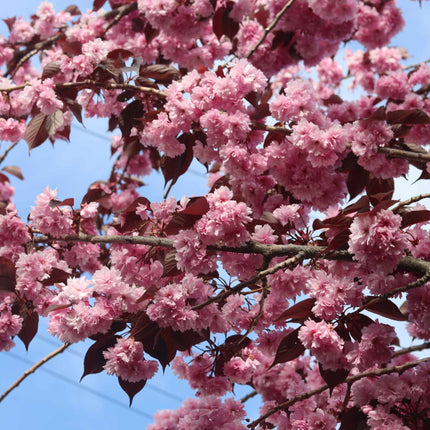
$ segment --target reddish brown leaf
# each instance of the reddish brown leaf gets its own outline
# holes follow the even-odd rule
[[[69,6],[64,10],[64,12],[69,13],[73,16],[81,15],[81,11],[80,11],[79,7],[73,4]]]
[[[354,199],[358,195],[363,191],[368,181],[369,173],[364,169],[360,166],[356,166],[358,167],[349,171],[347,179],[347,188],[350,195],[350,200]]]
[[[375,206],[372,200],[372,197],[374,201],[375,196],[384,194],[385,196],[384,200],[392,197],[394,190],[394,180],[391,178],[385,179],[373,177],[374,176],[370,175],[366,186],[366,190],[367,194],[371,200],[372,204]],[[380,201],[378,198],[378,203]]]
[[[191,198],[186,207],[184,210],[180,211],[180,213],[188,215],[192,215],[201,216],[205,214],[209,209],[209,205],[205,197],[194,197],[192,198]]]
[[[365,315],[358,313],[360,314],[351,314],[348,318],[346,322],[347,327],[352,337],[357,341],[361,341],[362,333],[362,329],[367,326],[374,322],[372,319]]]
[[[428,210],[411,210],[413,211],[408,211],[400,214],[402,219],[401,228],[404,228],[409,226],[412,225],[430,220],[430,211]]]
[[[55,284],[56,283],[66,283],[68,278],[72,275],[62,270],[57,268],[53,268],[50,274],[49,278],[46,279],[41,282],[45,286],[50,286]]]
[[[22,180],[24,179],[23,175],[22,174],[21,168],[17,166],[5,166],[2,170]]]
[[[62,127],[64,123],[64,118],[63,113],[59,108],[55,113],[48,115],[46,119],[46,129],[47,131],[49,136],[53,136],[57,131],[58,129]]]
[[[134,382],[127,381],[122,379],[118,376],[118,381],[121,387],[126,393],[129,397],[130,400],[129,405],[131,407],[134,396],[143,389],[145,385],[147,380],[144,379],[140,381]]]
[[[348,229],[344,229],[338,233],[331,239],[329,244],[325,250],[325,252],[327,252],[333,250],[337,250],[346,249],[350,234],[350,230]]]
[[[298,336],[299,329],[296,329],[283,338],[278,347],[275,357],[274,361],[271,366],[272,367],[279,363],[284,363],[292,360],[298,357],[305,352],[305,348],[299,339]]]
[[[69,206],[73,207],[74,203],[74,199],[72,198],[68,198],[62,201],[56,200],[54,199],[49,201],[49,207],[53,208],[61,206]]]
[[[37,332],[38,328],[38,322],[39,318],[37,313],[33,310],[30,310],[24,317],[22,327],[18,334],[18,338],[23,342],[26,349],[28,352],[28,347],[31,341],[35,336]]]
[[[182,273],[177,267],[176,250],[170,250],[165,256],[163,264],[163,276],[174,276],[178,274]]]
[[[61,70],[61,66],[59,62],[54,61],[52,62],[47,63],[43,69],[41,78],[42,80],[53,77],[54,76]]]
[[[139,71],[139,76],[145,78],[149,78],[153,79],[158,82],[165,84],[170,84],[174,80],[179,79],[180,75],[179,71],[175,68],[171,66],[160,64],[154,64],[156,65],[142,66]]]
[[[281,321],[289,319],[294,320],[303,320],[308,318],[312,316],[312,308],[314,305],[316,300],[313,298],[308,298],[297,303],[289,308],[281,314],[277,321]]]
[[[319,368],[320,374],[323,379],[329,387],[330,388],[330,392],[332,391],[334,387],[344,382],[347,377],[349,373],[349,370],[345,369],[331,370],[327,369],[323,369],[323,367],[320,362],[319,364]]]
[[[15,270],[15,266],[12,261],[4,257],[0,257],[0,291],[15,291],[16,279]]]
[[[430,117],[426,113],[419,109],[410,109],[406,110],[400,110],[387,112],[386,115],[387,122],[394,124],[396,123],[407,124],[430,124]]]
[[[103,6],[106,2],[106,0],[94,0],[93,5],[93,11],[98,11],[99,9],[103,7]]]
[[[6,24],[10,32],[12,31],[14,23],[15,23],[17,18],[14,15],[14,17],[3,19],[3,20]]]
[[[177,350],[182,351],[190,351],[192,346],[196,345],[204,341],[209,339],[210,334],[209,330],[203,330],[199,332],[192,330],[187,330],[183,332],[177,331],[172,330],[172,335],[176,343]],[[243,347],[249,344],[245,339]]]
[[[33,117],[27,126],[25,133],[25,139],[29,147],[30,151],[35,148],[41,145],[48,137],[48,132],[46,126],[47,119],[48,115],[40,113]]]
[[[82,107],[78,102],[73,99],[66,97],[60,97],[63,102],[69,109],[77,120],[82,124],[83,124],[82,111]]]
[[[368,430],[371,428],[367,424],[367,416],[363,413],[359,407],[356,406],[349,409],[342,414],[341,425],[339,430]]]
[[[385,298],[381,298],[370,296],[366,297],[367,304],[365,304],[365,309],[371,312],[393,320],[400,321],[407,321],[407,318],[391,300]]]
[[[81,377],[81,382],[84,377],[88,375],[102,372],[106,361],[102,353],[109,348],[114,346],[117,340],[121,337],[117,335],[107,335],[109,336],[104,336],[97,340],[88,350],[85,356],[84,361],[84,371]]]

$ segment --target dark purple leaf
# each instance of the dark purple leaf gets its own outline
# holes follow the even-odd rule
[[[365,187],[368,182],[369,173],[364,169],[360,166],[356,166],[358,167],[349,171],[347,179],[347,188],[350,195],[350,200],[354,199],[358,195],[363,191]]]
[[[366,297],[368,303],[365,304],[365,309],[371,312],[393,320],[400,321],[407,321],[407,318],[391,300],[385,298],[381,298],[370,296]]]
[[[345,411],[342,415],[341,424],[339,430],[368,430],[371,428],[367,424],[367,416],[363,413],[359,407],[355,406]]]
[[[366,186],[366,190],[367,194],[371,200],[372,204],[375,206],[372,200],[372,197],[374,201],[375,196],[385,194],[384,200],[389,199],[392,197],[394,190],[394,181],[392,178],[384,179],[374,177],[370,175]],[[379,199],[378,202],[379,204]]]
[[[362,333],[362,328],[366,327],[374,322],[372,319],[365,315],[358,313],[360,314],[353,314],[349,315],[346,324],[350,334],[356,341],[361,341]]]
[[[428,210],[414,210],[410,211],[404,212],[400,214],[402,218],[401,228],[404,228],[409,226],[412,225],[430,220],[430,211]]]
[[[430,117],[426,113],[419,109],[410,109],[406,110],[400,110],[387,112],[386,115],[387,122],[393,124],[399,123],[404,124],[430,124]]]
[[[28,352],[28,347],[31,341],[35,336],[37,332],[38,328],[38,320],[39,318],[37,313],[33,310],[29,310],[27,314],[23,318],[22,328],[18,334],[18,338],[23,342],[26,349]]]
[[[42,80],[53,77],[54,76],[61,70],[61,66],[59,62],[54,61],[47,63],[43,69],[41,78]]]
[[[93,11],[97,11],[103,7],[103,6],[106,2],[106,0],[94,0],[93,5]]]
[[[99,373],[103,371],[103,367],[106,363],[106,359],[104,358],[103,353],[105,351],[109,348],[115,346],[116,342],[121,337],[117,335],[108,335],[100,338],[89,348],[85,356],[84,361],[84,371],[81,380],[87,375],[92,374]]]
[[[126,393],[129,397],[130,400],[129,405],[131,408],[133,397],[143,389],[145,385],[147,380],[144,379],[136,382],[132,382],[121,379],[123,378],[118,377],[118,381],[121,387]]]
[[[57,131],[57,130],[63,126],[64,122],[64,117],[63,113],[59,108],[55,113],[48,115],[46,119],[46,129],[48,133],[49,136],[53,136]]]
[[[171,66],[160,64],[154,64],[156,65],[142,66],[140,67],[139,74],[140,77],[153,79],[158,82],[165,84],[170,84],[174,80],[179,79],[180,75],[179,71],[175,68]]]
[[[344,382],[347,377],[349,373],[349,370],[345,369],[339,369],[335,370],[323,369],[323,367],[320,362],[319,365],[319,369],[321,376],[326,383],[329,387],[330,388],[330,392],[332,391],[334,387]]]
[[[5,166],[2,170],[22,180],[24,179],[23,175],[22,174],[21,168],[17,166]]]
[[[205,197],[194,197],[192,198],[191,198],[187,205],[185,209],[179,212],[179,213],[189,215],[203,216],[209,209],[209,205]]]
[[[64,11],[64,12],[69,13],[73,16],[81,15],[81,12],[77,5],[71,4],[73,5],[68,6]]]
[[[177,267],[176,250],[170,250],[165,256],[163,264],[163,276],[175,276],[181,273],[182,273]]]
[[[284,363],[293,360],[298,357],[305,352],[305,348],[299,339],[298,336],[299,329],[295,329],[282,339],[278,347],[275,357],[274,361],[271,366],[272,367],[279,363]]]
[[[0,257],[0,291],[11,291],[9,292],[15,291],[16,282],[15,267],[12,261],[4,257]]]
[[[277,321],[283,321],[288,319],[297,320],[303,320],[308,318],[312,316],[312,309],[315,303],[316,299],[312,298],[308,298],[297,303],[289,308],[281,314]]]
[[[48,137],[48,132],[46,126],[47,119],[48,115],[40,113],[33,117],[27,126],[25,133],[25,139],[28,145],[30,151],[35,148],[41,145]]]

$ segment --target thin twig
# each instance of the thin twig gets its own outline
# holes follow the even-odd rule
[[[7,155],[19,142],[19,141],[13,143],[8,147],[0,158],[0,165],[3,162]]]
[[[244,288],[267,276],[292,265],[297,264],[308,256],[305,251],[303,251],[292,257],[265,270],[263,270],[254,276],[247,280],[242,282],[227,290],[222,291],[221,293],[216,296],[210,298],[204,302],[192,307],[192,310],[198,310],[212,303],[222,300],[228,296],[235,293],[240,292]]]
[[[265,28],[263,35],[257,43],[251,50],[248,54],[246,58],[248,59],[251,57],[264,41],[272,29],[274,29],[277,24],[281,18],[292,5],[293,4],[295,0],[289,0],[280,12],[276,15],[274,20],[269,26]]]
[[[392,357],[394,358],[395,357],[406,354],[416,351],[420,351],[425,349],[429,349],[430,347],[430,342],[426,342],[419,345],[412,346],[410,347],[404,348],[393,353]]]
[[[115,15],[112,21],[108,24],[106,28],[104,29],[103,34],[104,35],[115,25],[125,16],[134,11],[137,10],[137,3],[133,2],[135,3],[130,3],[119,7],[105,15],[107,19],[109,17],[109,13],[115,12]]]
[[[239,400],[242,403],[244,403],[251,398],[255,397],[258,393],[256,390],[254,390],[252,391]]]
[[[61,84],[56,85],[57,88],[77,88],[94,89],[94,88],[127,90],[149,94],[162,98],[166,97],[165,93],[161,91],[154,88],[134,85],[128,84],[108,83],[104,82],[99,82],[87,79],[87,80],[76,82],[68,82]]]
[[[269,410],[259,418],[247,425],[251,429],[255,429],[257,425],[264,421],[267,418],[280,411],[285,409],[298,402],[305,400],[323,392],[330,388],[327,384],[325,384],[316,389],[307,392],[303,394],[298,395],[291,399],[284,401],[277,406]],[[370,370],[353,376],[347,377],[344,382],[348,384],[351,384],[366,377],[379,376],[391,373],[401,373],[422,363],[430,361],[430,357],[419,360],[405,363],[401,365],[386,368]]]
[[[72,344],[67,342],[38,362],[34,364],[31,368],[24,372],[25,373],[13,383],[0,397],[0,402],[12,391],[20,385],[28,376],[36,371],[40,367],[54,357],[60,354]]]
[[[402,201],[395,206],[392,210],[392,212],[397,213],[398,210],[403,207],[419,201],[428,198],[430,198],[430,193],[425,193],[410,198],[410,199],[403,201]]]

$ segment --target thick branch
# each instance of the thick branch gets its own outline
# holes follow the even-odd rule
[[[393,358],[402,355],[407,354],[412,352],[419,351],[430,348],[430,342],[424,342],[424,343],[406,348],[404,348],[393,353]]]
[[[66,343],[48,355],[38,362],[34,364],[31,368],[24,372],[24,374],[13,383],[0,397],[0,402],[12,391],[19,386],[21,382],[25,380],[28,376],[36,371],[40,367],[51,359],[57,355],[61,353],[70,346],[70,343]]]
[[[73,82],[68,82],[61,84],[56,85],[57,88],[68,88],[72,87],[75,88],[96,89],[94,88],[128,90],[137,92],[141,92],[146,94],[150,94],[161,98],[165,98],[167,96],[163,92],[154,88],[134,85],[128,84],[123,84],[100,82],[89,80],[83,80],[85,81]]]
[[[428,357],[423,359],[405,363],[401,365],[386,368],[370,370],[353,376],[347,377],[344,382],[348,384],[351,384],[366,377],[379,376],[392,373],[401,373],[422,363],[430,361],[430,357]],[[326,384],[316,389],[312,390],[288,400],[269,410],[258,419],[252,422],[247,426],[251,429],[255,429],[257,425],[264,421],[265,419],[278,412],[287,408],[300,401],[308,399],[329,389],[329,386]]]
[[[246,254],[260,254],[267,257],[290,256],[304,255],[304,259],[319,258],[323,258],[329,260],[354,261],[352,255],[346,251],[335,251],[325,252],[325,247],[320,246],[308,245],[280,244],[268,245],[255,242],[250,242],[240,247],[230,247],[222,245],[208,245],[206,249],[214,251],[230,252]],[[173,239],[150,236],[124,236],[118,235],[104,236],[80,234],[78,235],[67,235],[60,237],[53,237],[45,235],[34,236],[33,242],[38,243],[49,243],[58,241],[71,242],[108,243],[146,245],[173,248]],[[407,256],[401,259],[397,267],[399,270],[422,274],[430,273],[430,262]],[[274,267],[267,269],[265,277]],[[254,277],[253,280],[245,281],[250,283],[255,282]],[[292,264],[285,261],[281,264]]]
[[[295,0],[289,0],[279,13],[276,15],[274,20],[269,26],[265,28],[263,35],[261,38],[248,54],[246,58],[248,59],[251,57],[264,41],[271,30],[273,30],[281,18],[292,5],[293,4]]]

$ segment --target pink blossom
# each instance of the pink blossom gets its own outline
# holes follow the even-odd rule
[[[144,359],[143,347],[142,343],[130,338],[126,339],[118,338],[115,346],[110,348],[103,352],[103,355],[106,360],[106,364],[103,366],[107,373],[113,375],[113,374],[124,380],[131,382],[137,382],[141,380],[146,380],[152,378],[158,370],[158,363],[152,359],[148,361]]]
[[[40,193],[36,199],[36,205],[30,212],[30,218],[33,224],[33,227],[38,229],[43,233],[49,234],[55,236],[59,236],[72,233],[72,210],[67,206],[61,206],[51,205],[51,202],[56,201],[57,190],[52,190],[48,187],[46,187],[41,195]]]
[[[332,326],[323,321],[317,322],[308,319],[299,330],[299,339],[307,349],[308,348],[318,361],[322,364],[324,368],[334,370],[338,369],[342,367],[343,348],[344,342],[334,330]]]
[[[361,265],[371,270],[380,270],[387,274],[394,269],[401,258],[404,254],[408,244],[406,234],[400,230],[401,221],[401,217],[388,210],[382,210],[375,214],[372,213],[356,216],[350,228],[351,234],[348,242],[350,251]]]

